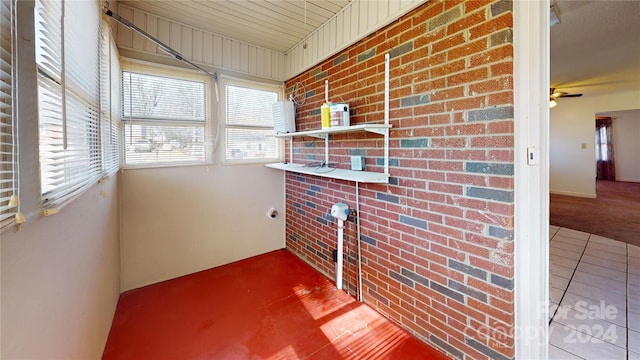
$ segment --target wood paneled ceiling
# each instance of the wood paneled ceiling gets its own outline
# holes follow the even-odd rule
[[[349,0],[181,0],[176,1],[156,0],[122,0],[118,3],[142,10],[177,22],[193,26],[220,35],[283,53],[301,41],[315,29],[332,17],[351,1]]]

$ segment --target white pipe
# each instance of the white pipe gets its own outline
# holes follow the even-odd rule
[[[328,80],[325,80],[325,101],[328,105],[329,101],[329,85]]]
[[[342,282],[343,254],[343,241],[344,221],[338,218],[338,229],[337,252],[336,276],[336,285],[337,289],[342,289]]]
[[[360,221],[359,202],[359,182],[356,181],[356,185],[355,189],[356,191],[355,197],[356,195],[356,213],[357,235],[357,250],[358,256],[357,254],[358,261],[357,259],[358,270],[357,268],[358,274],[358,299],[361,303],[363,301],[362,292],[362,283],[361,250],[361,239],[360,241],[361,235]]]

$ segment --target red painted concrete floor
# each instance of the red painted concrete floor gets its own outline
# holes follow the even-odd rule
[[[279,250],[224,266],[126,292],[121,295],[102,359],[362,359],[447,359],[444,355],[428,346],[343,291],[337,290],[331,281],[287,251]]]

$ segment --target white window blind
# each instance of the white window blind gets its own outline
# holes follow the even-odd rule
[[[17,211],[17,205],[10,202],[12,195],[16,195],[17,190],[16,167],[15,126],[13,100],[13,65],[14,11],[15,1],[1,1],[0,6],[0,228],[12,221]]]
[[[207,161],[207,139],[206,84],[204,80],[190,80],[176,77],[129,71],[122,71],[122,112],[125,123],[125,164],[131,165],[194,163]]]
[[[40,161],[42,200],[44,209],[55,208],[82,192],[100,178],[102,173],[100,130],[100,30],[101,20],[98,2],[93,0],[73,1],[54,1],[38,0],[35,5],[36,49],[36,61],[38,68],[38,90]]]
[[[225,88],[225,111],[226,145],[225,158],[226,162],[243,161],[270,161],[279,158],[279,141],[274,136],[272,109],[273,103],[278,101],[278,92],[227,84]]]
[[[102,160],[103,174],[109,176],[115,173],[119,168],[121,162],[120,151],[120,98],[119,94],[120,84],[120,68],[117,48],[111,34],[108,24],[103,19],[101,46],[100,82],[101,94],[101,114],[102,148],[103,146]]]

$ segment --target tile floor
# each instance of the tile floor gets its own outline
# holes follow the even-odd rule
[[[640,360],[640,247],[592,234],[550,225],[550,334],[549,359],[611,359]]]

